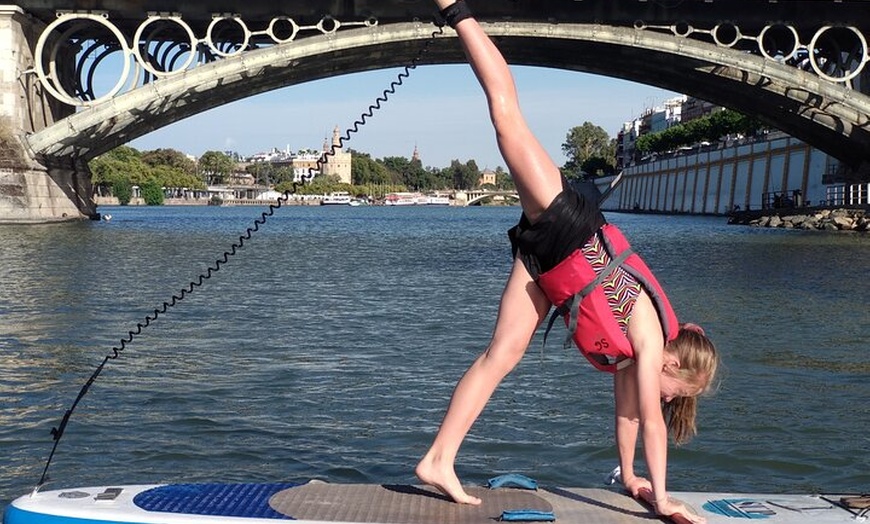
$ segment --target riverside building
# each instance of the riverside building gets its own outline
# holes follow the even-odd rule
[[[617,171],[623,171],[623,178],[603,206],[604,210],[724,215],[737,211],[770,209],[776,206],[799,207],[853,205],[868,205],[867,195],[850,200],[853,185],[845,180],[838,160],[802,141],[778,131],[765,131],[750,137],[737,136],[724,138],[715,142],[702,142],[662,154],[652,153],[641,157],[634,149],[637,138],[650,131],[659,130],[706,115],[720,108],[691,96],[667,101],[662,107],[649,110],[633,121],[625,123],[617,138]],[[613,177],[595,178],[595,183],[602,192],[608,187]]]

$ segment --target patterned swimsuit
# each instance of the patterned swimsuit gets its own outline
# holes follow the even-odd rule
[[[621,267],[618,267],[607,276],[606,276],[601,285],[613,314],[623,333],[627,332],[632,310],[641,289],[641,284],[632,276]],[[594,270],[598,274],[610,263],[611,259],[604,248],[598,234],[594,234],[582,248],[583,254]]]

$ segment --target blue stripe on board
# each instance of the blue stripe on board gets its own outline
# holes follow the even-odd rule
[[[134,501],[135,505],[146,511],[217,516],[281,519],[293,519],[275,511],[268,504],[269,499],[276,493],[285,489],[300,485],[295,483],[261,484],[215,484],[171,484],[150,489],[135,496]]]
[[[42,514],[24,510],[12,506],[8,506],[3,516],[3,524],[131,524],[131,522],[84,519]]]

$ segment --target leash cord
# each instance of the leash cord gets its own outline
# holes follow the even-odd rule
[[[126,337],[122,338],[119,345],[112,348],[82,387],[74,401],[65,412],[59,424],[50,431],[54,442],[39,481],[33,491],[35,495],[48,480],[48,471],[58,446],[72,414],[79,403],[102,372],[107,362],[118,358],[128,345],[145,329],[208,280],[239,251],[252,236],[289,198],[304,182],[293,181],[292,189],[288,189],[264,210],[244,232],[205,272],[197,276],[169,300],[144,317],[144,321],[137,323],[136,328],[128,331]],[[404,66],[397,76],[353,123],[338,140],[338,144],[332,144],[328,151],[324,151],[316,163],[316,167],[310,167],[306,180],[311,180],[315,175],[315,170],[320,173],[330,157],[357,133],[389,99],[417,67],[437,37],[443,33],[443,24],[436,22],[436,28],[410,63]]]

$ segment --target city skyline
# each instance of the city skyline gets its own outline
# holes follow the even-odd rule
[[[197,156],[209,150],[233,150],[246,157],[274,148],[297,150],[318,148],[331,139],[333,130],[337,125],[343,135],[394,79],[400,70],[393,68],[331,78],[288,87],[236,101],[175,123],[132,141],[128,144],[142,150],[171,148]],[[504,166],[489,120],[484,96],[468,64],[420,66],[374,115],[345,143],[345,147],[370,154],[375,158],[391,156],[411,157],[416,146],[424,166],[445,167],[454,159],[476,161],[480,169]],[[583,73],[525,66],[513,66],[523,110],[531,128],[559,166],[566,160],[560,149],[569,129],[588,121],[603,128],[614,138],[623,124],[678,93],[623,80]]]

